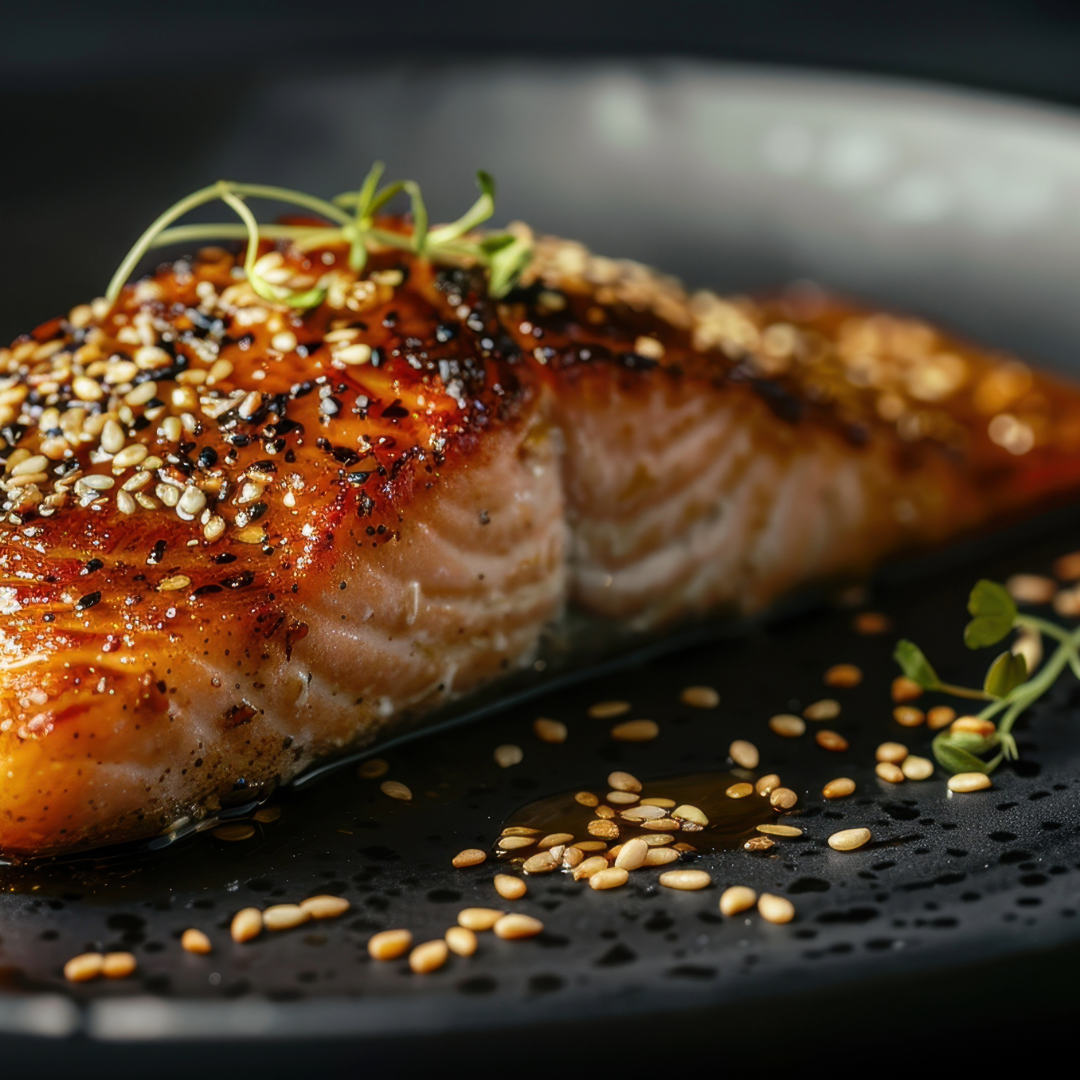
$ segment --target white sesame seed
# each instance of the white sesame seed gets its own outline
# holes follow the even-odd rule
[[[870,830],[865,828],[853,828],[840,831],[831,835],[828,840],[829,846],[838,851],[851,851],[861,847],[868,843],[872,837]]]
[[[725,890],[720,899],[719,904],[720,909],[723,914],[730,917],[749,909],[757,902],[757,894],[755,890],[745,886],[732,886]]]
[[[460,926],[475,931],[484,931],[489,930],[502,918],[505,913],[496,909],[475,907],[463,909],[458,915],[458,922]]]
[[[446,943],[450,950],[456,954],[465,957],[472,956],[476,951],[478,944],[476,936],[472,930],[462,926],[449,927],[444,936]]]
[[[367,364],[370,360],[372,355],[371,346],[364,343],[356,343],[332,350],[332,357],[334,361],[351,366]]]
[[[795,910],[791,902],[785,898],[766,893],[761,896],[758,901],[758,911],[766,921],[777,924],[784,924],[789,922],[794,918]]]
[[[394,929],[380,932],[372,936],[368,942],[368,952],[375,960],[386,961],[395,959],[401,956],[410,948],[412,941],[412,935],[410,931],[403,929]]]
[[[729,755],[734,762],[742,768],[753,769],[758,766],[760,759],[758,749],[750,742],[743,740],[736,740],[729,746]]]
[[[682,703],[693,708],[704,709],[716,708],[720,701],[720,695],[714,688],[705,686],[690,686],[683,689],[680,696]]]
[[[487,860],[487,854],[483,850],[474,848],[472,849],[466,849],[458,853],[452,860],[452,865],[456,868],[466,868],[481,864]]]
[[[224,534],[226,527],[226,523],[224,519],[214,514],[207,522],[203,530],[204,537],[209,541],[213,541],[219,538]]]
[[[515,940],[536,936],[542,932],[544,927],[541,921],[530,916],[518,913],[512,913],[501,917],[493,926],[494,934],[504,940]]]
[[[250,907],[241,910],[233,918],[230,929],[230,933],[234,941],[242,943],[252,940],[261,933],[263,924],[261,911],[256,908]]]
[[[521,747],[513,744],[505,744],[496,748],[494,752],[494,757],[497,764],[503,768],[508,768],[518,764],[523,760],[523,751]]]
[[[591,888],[601,891],[620,887],[626,884],[629,874],[627,869],[620,867],[610,867],[588,875],[588,879]]]
[[[84,982],[92,980],[100,976],[103,972],[104,956],[99,953],[87,953],[70,959],[64,966],[64,975],[67,980],[73,982]]]
[[[126,491],[122,489],[116,493],[116,502],[118,510],[125,515],[129,515],[135,512],[137,508],[136,502],[133,496]]]
[[[11,470],[11,476],[22,476],[41,473],[47,469],[48,465],[48,459],[44,456],[39,454],[27,457],[18,462]]]
[[[122,449],[114,455],[112,463],[115,468],[127,468],[139,464],[145,460],[148,455],[148,450],[146,446],[140,443],[132,443]]]
[[[631,742],[638,742],[651,741],[659,736],[659,727],[654,721],[647,719],[638,719],[615,725],[610,732],[612,738],[618,741]]]
[[[524,881],[514,876],[503,874],[496,874],[493,880],[494,886],[499,895],[506,899],[518,899],[526,894],[527,887]]]
[[[711,885],[712,881],[711,877],[706,871],[686,869],[688,870],[673,870],[662,873],[659,877],[659,883],[665,887],[685,891],[696,891]]]
[[[109,418],[102,431],[100,441],[102,449],[111,454],[115,454],[124,447],[125,439],[125,433],[118,423]]]
[[[380,790],[386,795],[394,799],[404,801],[408,801],[412,799],[412,792],[407,786],[399,782],[391,780],[386,780],[380,786]]]
[[[184,950],[194,954],[206,955],[212,952],[212,944],[205,933],[197,929],[191,928],[184,931],[181,940],[181,946]]]
[[[198,487],[190,486],[185,489],[177,505],[177,509],[192,518],[201,512],[206,507],[206,496]]]
[[[949,778],[948,787],[951,792],[958,793],[965,793],[988,789],[992,786],[991,778],[984,773],[971,772],[957,774]]]
[[[322,919],[338,917],[349,910],[350,904],[346,898],[328,895],[318,895],[303,900],[300,905],[313,919]]]
[[[115,480],[111,477],[100,474],[91,474],[81,478],[78,483],[94,491],[105,491],[111,489],[115,484]]]
[[[173,359],[168,352],[158,346],[146,345],[135,350],[133,360],[140,370],[151,370],[172,367]]]
[[[565,742],[568,734],[567,726],[563,722],[545,718],[539,718],[534,721],[533,729],[537,737],[543,741],[552,744],[559,744]]]
[[[271,347],[277,351],[284,353],[290,352],[296,348],[297,344],[297,338],[291,331],[283,331],[274,335],[271,340]]]
[[[134,407],[145,405],[156,396],[157,386],[155,382],[151,381],[147,381],[137,386],[125,395],[124,400],[127,405]]]

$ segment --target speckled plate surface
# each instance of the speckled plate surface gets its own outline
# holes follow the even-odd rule
[[[710,1015],[785,993],[821,994],[886,976],[932,977],[962,964],[1066,947],[1080,941],[1080,692],[1067,679],[1019,725],[1020,765],[999,771],[989,792],[948,799],[942,777],[892,788],[873,777],[873,747],[890,737],[926,754],[930,734],[898,728],[890,718],[891,645],[899,634],[923,642],[947,677],[978,677],[960,639],[966,594],[976,577],[1045,569],[1054,556],[1080,546],[1076,524],[1062,518],[1042,530],[878,586],[870,602],[895,620],[891,634],[864,638],[851,631],[851,612],[824,605],[732,638],[707,641],[520,702],[500,713],[389,751],[391,774],[416,792],[412,803],[390,801],[351,767],[274,800],[283,816],[240,843],[203,835],[130,862],[0,872],[0,1032],[117,1041],[317,1037],[387,1038],[412,1033],[491,1031],[676,1012]],[[984,99],[856,80],[671,65],[647,67],[537,66],[300,78],[255,92],[239,110],[228,146],[205,149],[205,174],[241,174],[326,192],[346,186],[376,153],[425,183],[435,205],[460,199],[469,167],[480,162],[500,176],[506,211],[610,251],[653,260],[698,282],[750,287],[805,275],[936,317],[979,337],[1074,371],[1080,308],[1074,301],[1080,248],[1080,129],[1070,116]],[[515,807],[556,790],[599,787],[614,767],[648,778],[722,768],[734,737],[749,738],[801,798],[797,822],[807,834],[759,855],[736,851],[699,858],[719,886],[738,882],[791,897],[799,915],[786,927],[718,914],[719,889],[683,894],[658,887],[655,872],[638,872],[621,891],[600,894],[560,876],[536,877],[516,908],[542,918],[547,931],[530,942],[501,942],[485,934],[478,953],[425,978],[367,958],[366,941],[375,930],[407,925],[419,941],[442,935],[462,906],[494,904],[493,865],[455,871],[449,859],[464,846],[488,846]],[[770,734],[766,719],[826,695],[821,673],[838,660],[861,665],[867,678],[854,690],[827,691],[844,705],[833,726],[852,742],[845,755]],[[315,892],[340,893],[353,903],[349,915],[235,946],[226,929],[236,909],[296,899]],[[140,964],[135,978],[71,988],[61,977],[63,961],[86,949],[132,949]],[[615,696],[661,724],[655,743],[613,743],[608,723],[586,718],[588,703]],[[873,845],[850,855],[829,851],[826,836],[854,824],[873,829]],[[720,708],[702,712],[679,704],[680,688],[704,682],[721,690]],[[267,156],[268,125],[286,123],[298,142],[289,160]],[[216,945],[209,958],[183,953],[177,938],[188,925],[205,929]],[[856,779],[858,794],[836,805],[819,798],[822,783],[839,774]],[[530,725],[541,714],[568,723],[565,745],[540,743]],[[499,769],[492,750],[505,742],[524,747],[521,764]],[[355,107],[377,97],[381,110]]]

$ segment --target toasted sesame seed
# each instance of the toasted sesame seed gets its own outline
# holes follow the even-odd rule
[[[181,938],[181,947],[187,952],[200,955],[209,955],[212,951],[212,945],[207,935],[201,930],[190,928],[185,930]]]
[[[992,784],[990,777],[986,773],[971,772],[955,774],[948,779],[948,789],[955,793],[968,793],[991,788]]]
[[[409,955],[409,967],[415,974],[426,974],[437,970],[445,964],[449,955],[449,949],[446,941],[442,939],[436,939],[416,946]]]
[[[412,799],[412,791],[405,785],[397,781],[387,780],[380,785],[380,791],[389,797],[398,800],[407,801]]]
[[[878,762],[886,762],[898,765],[907,757],[909,752],[906,746],[895,742],[884,742],[877,747],[875,754],[875,760]]]
[[[464,957],[472,956],[477,951],[478,943],[476,935],[471,929],[460,925],[448,928],[445,934],[445,941],[450,950],[457,955]]]
[[[574,838],[573,834],[564,832],[545,835],[537,844],[539,850],[548,850],[559,845],[564,845],[573,842]]]
[[[153,399],[157,393],[157,384],[152,381],[147,381],[136,386],[124,396],[124,400],[127,405],[134,407],[145,405]]]
[[[587,828],[590,835],[601,838],[608,839],[617,839],[619,836],[619,829],[616,823],[610,820],[600,818],[589,822]]]
[[[541,921],[530,916],[518,913],[513,913],[502,916],[494,925],[493,931],[497,937],[506,940],[516,940],[535,936],[543,932],[544,927]]]
[[[923,724],[926,718],[922,710],[912,706],[905,705],[901,705],[893,708],[893,717],[896,722],[902,726],[911,728],[919,726]]]
[[[822,721],[835,719],[841,712],[840,703],[834,699],[822,699],[807,706],[802,712],[805,719],[813,721]]]
[[[308,922],[311,917],[310,913],[298,904],[278,904],[267,908],[263,913],[263,922],[266,929],[276,931],[290,929]]]
[[[742,845],[745,851],[762,851],[771,849],[775,846],[775,842],[769,837],[765,835],[759,835],[749,839]]]
[[[640,823],[642,828],[650,831],[661,832],[671,832],[680,830],[682,824],[674,818],[664,817],[658,819],[645,821]]]
[[[728,787],[725,792],[726,796],[734,799],[746,797],[754,793],[754,786],[746,782],[739,782]]]
[[[1046,604],[1052,600],[1057,590],[1057,586],[1053,579],[1038,575],[1022,573],[1010,576],[1005,582],[1005,586],[1011,597],[1017,602],[1033,604]]]
[[[385,759],[377,758],[372,758],[363,762],[358,769],[358,775],[364,779],[377,779],[385,775],[389,770],[389,764]]]
[[[91,474],[81,478],[77,483],[96,491],[105,491],[115,487],[115,480],[111,477],[100,474]]]
[[[933,730],[939,730],[950,725],[956,719],[956,713],[954,709],[948,706],[943,705],[934,707],[927,711],[926,717],[927,725]]]
[[[274,822],[281,818],[282,811],[280,806],[269,806],[261,806],[253,815],[253,820],[260,823],[266,824]]]
[[[405,929],[392,929],[378,932],[370,938],[367,945],[369,954],[374,960],[387,961],[397,959],[410,949],[412,942],[412,933]]]
[[[794,919],[795,909],[791,902],[785,898],[766,893],[758,899],[758,910],[763,919],[771,923],[778,924],[786,924]]]
[[[685,891],[695,891],[708,887],[712,882],[711,876],[705,871],[688,869],[667,871],[659,875],[659,884],[667,888]]]
[[[565,848],[562,855],[562,863],[564,868],[572,869],[579,865],[584,859],[585,855],[583,851],[575,845]]]
[[[253,826],[247,823],[237,823],[220,826],[212,831],[212,835],[217,839],[229,842],[235,842],[247,840],[255,835],[255,830]]]
[[[647,867],[666,865],[677,860],[680,856],[679,852],[669,847],[649,847],[643,865]],[[646,838],[646,841],[652,838]]]
[[[535,841],[532,837],[515,835],[508,835],[500,838],[497,845],[500,850],[509,851],[518,850],[535,845]]]
[[[135,512],[137,508],[137,504],[134,498],[127,491],[121,490],[116,493],[116,502],[118,510],[122,513],[129,515]]]
[[[568,733],[567,726],[562,722],[546,718],[539,718],[534,721],[533,729],[536,736],[542,741],[552,744],[559,744],[566,741]]]
[[[203,532],[205,538],[209,541],[213,541],[220,538],[224,533],[226,529],[226,522],[221,516],[214,515],[209,518],[204,527]]]
[[[744,886],[731,886],[722,893],[719,903],[720,911],[726,916],[730,917],[752,908],[757,901],[757,894],[754,889]]]
[[[975,716],[962,716],[951,722],[950,731],[974,734],[984,738],[991,736],[996,732],[995,722]]]
[[[797,794],[791,789],[784,787],[780,787],[773,790],[769,796],[770,805],[778,809],[790,809],[795,806],[798,800]]]
[[[1080,586],[1074,586],[1073,588],[1060,590],[1055,596],[1052,605],[1055,613],[1063,617],[1072,618],[1080,616]]]
[[[198,488],[190,485],[184,491],[177,505],[177,509],[190,518],[197,516],[206,507],[206,495]]]
[[[339,917],[350,909],[350,903],[346,898],[329,895],[317,895],[303,900],[299,906],[313,919],[323,919]]]
[[[72,382],[72,391],[79,400],[91,402],[100,400],[104,395],[104,390],[95,380],[84,376],[77,376]]]
[[[933,775],[934,769],[934,763],[926,758],[914,755],[909,755],[900,766],[906,778],[910,780],[919,781],[927,779]]]
[[[157,585],[157,591],[162,592],[175,591],[185,589],[191,585],[191,579],[187,575],[177,574],[164,579]]]
[[[893,679],[891,686],[891,695],[894,702],[901,703],[920,698],[924,692],[921,686],[905,676],[899,676]]]
[[[508,768],[518,764],[523,760],[523,751],[521,747],[513,744],[505,744],[497,747],[494,752],[494,758],[497,764],[503,768]]]
[[[109,419],[102,430],[100,437],[101,449],[110,454],[114,454],[123,448],[126,440],[124,431],[116,421]]]
[[[680,696],[681,702],[690,707],[700,709],[710,709],[715,708],[719,705],[720,699],[719,693],[711,687],[705,686],[690,686],[683,689]]]
[[[754,790],[758,795],[765,796],[770,795],[772,791],[781,786],[781,778],[776,774],[768,774],[759,778],[754,785]]]
[[[630,711],[631,705],[626,701],[600,701],[589,707],[587,714],[591,719],[610,719],[624,714]]]
[[[560,866],[561,848],[557,848],[558,856],[549,851],[539,852],[526,859],[522,867],[523,871],[528,874],[539,874],[552,872]]]
[[[1057,558],[1053,564],[1053,571],[1058,580],[1069,581],[1080,579],[1080,552],[1074,552]]]
[[[523,826],[508,826],[501,831],[500,835],[504,837],[514,836],[519,837],[534,837],[542,835],[542,830]]]
[[[898,765],[890,762],[879,762],[875,767],[875,773],[881,779],[889,783],[895,784],[903,782],[905,778],[904,773]]]
[[[640,805],[668,809],[673,808],[676,804],[675,800],[661,797],[648,797],[640,800]]]
[[[688,804],[684,804],[673,810],[671,815],[673,818],[698,825],[703,828],[709,826],[709,820],[703,811],[698,807]]]
[[[746,769],[754,769],[758,766],[760,759],[759,751],[755,745],[745,740],[734,740],[729,747],[729,756],[739,766]]]
[[[804,734],[806,730],[805,721],[800,717],[790,714],[779,714],[770,718],[768,725],[774,734],[787,738],[795,738]]]
[[[639,796],[631,792],[621,791],[611,791],[605,796],[606,802],[616,805],[629,806],[639,801]]]
[[[828,839],[828,843],[831,848],[838,851],[850,851],[864,846],[871,840],[872,835],[869,829],[863,828],[852,828],[835,832]]]
[[[627,772],[621,771],[615,771],[610,773],[607,779],[608,785],[615,790],[625,792],[639,793],[642,789],[642,784],[637,778]]]
[[[613,866],[590,875],[588,879],[590,887],[596,890],[606,890],[620,887],[626,884],[629,876],[628,870],[617,866]]]
[[[846,797],[850,795],[857,789],[854,781],[848,778],[837,778],[827,783],[824,787],[822,793],[825,798],[830,799],[834,799]]]
[[[665,808],[654,805],[647,805],[643,803],[639,805],[630,807],[620,812],[620,817],[627,821],[636,822],[659,819],[666,816]]]
[[[526,884],[522,879],[504,874],[499,874],[494,876],[494,886],[496,890],[503,898],[511,900],[518,899],[526,894],[527,890]]]
[[[849,743],[843,736],[832,730],[825,729],[818,731],[815,735],[815,740],[818,745],[824,749],[831,751],[838,752],[846,751],[849,747]]]
[[[480,849],[473,848],[463,850],[456,855],[452,860],[452,865],[457,868],[464,868],[479,865],[486,861],[487,857],[486,852]]]
[[[332,350],[331,356],[334,361],[350,366],[366,364],[371,360],[372,352],[371,346],[365,343],[356,343]]]
[[[641,839],[632,839],[623,844],[615,860],[615,867],[627,870],[633,870],[645,864],[650,849],[647,843]]]
[[[575,880],[580,880],[589,878],[593,875],[608,868],[608,862],[606,858],[602,856],[592,856],[583,860],[573,871],[573,876]]]
[[[261,933],[263,926],[262,913],[258,908],[248,907],[238,912],[233,918],[230,928],[230,934],[233,940],[238,943],[244,943],[254,939]]]
[[[832,666],[825,672],[824,681],[827,685],[842,688],[851,688],[860,684],[863,678],[863,674],[860,668],[852,664],[838,664]]]
[[[587,792],[578,792],[575,796],[575,801],[581,805],[594,807],[599,804],[599,798],[594,794]]]
[[[601,805],[596,807],[595,812],[597,817],[612,820],[615,818],[616,814],[615,810],[606,805]]]
[[[83,982],[90,981],[98,977],[103,973],[104,957],[101,953],[86,953],[70,959],[64,966],[64,977],[71,982]]]
[[[296,347],[298,342],[295,334],[290,331],[282,331],[272,336],[270,344],[272,348],[280,352],[285,353],[293,351]]]
[[[612,738],[618,741],[635,742],[651,741],[659,735],[659,727],[654,721],[646,719],[638,719],[619,724],[613,727],[610,733]]]
[[[460,910],[457,919],[459,925],[473,931],[483,931],[490,930],[505,913],[496,909],[473,907]]]
[[[891,628],[891,621],[885,614],[867,611],[858,613],[854,618],[853,625],[855,632],[864,635],[876,635],[885,633]]]
[[[147,458],[148,450],[146,446],[140,443],[132,443],[122,449],[114,455],[112,463],[115,468],[128,468],[139,464]],[[190,488],[187,490],[199,490]]]

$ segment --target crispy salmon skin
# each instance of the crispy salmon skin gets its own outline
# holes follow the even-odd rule
[[[539,238],[532,263],[512,292],[494,301],[477,271],[441,268],[401,251],[376,252],[358,274],[338,248],[268,251],[283,276],[321,275],[327,295],[306,313],[259,297],[228,252],[210,248],[124,290],[118,302],[81,306],[0,350],[0,437],[4,461],[0,542],[0,853],[38,856],[155,835],[213,814],[239,792],[265,792],[325,756],[364,746],[533,660],[569,606],[646,631],[715,609],[757,610],[796,585],[837,574],[862,572],[903,547],[934,542],[1073,491],[1080,481],[1080,393],[1011,359],[988,356],[917,321],[867,312],[806,292],[760,303],[696,294],[635,264],[597,258],[571,242]]]

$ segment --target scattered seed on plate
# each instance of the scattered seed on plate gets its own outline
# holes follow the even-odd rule
[[[473,848],[475,849],[466,849],[458,853],[452,860],[452,865],[457,868],[464,868],[479,865],[486,861],[487,855],[485,851]]]
[[[497,747],[494,752],[494,758],[497,764],[503,768],[508,768],[518,764],[523,760],[523,752],[521,747],[514,744],[505,744]]]
[[[664,865],[677,860],[680,856],[680,852],[668,847],[649,847],[643,866],[650,867]]]
[[[744,850],[751,851],[763,851],[768,850],[775,846],[775,842],[769,837],[765,835],[760,835],[748,839],[743,845]]]
[[[308,922],[311,917],[310,913],[299,905],[293,904],[280,904],[269,907],[262,913],[263,923],[266,929],[273,931],[290,929]]]
[[[576,847],[568,847],[563,851],[561,861],[564,868],[572,869],[579,865],[585,858],[584,852],[580,848]]]
[[[588,878],[590,887],[597,890],[606,890],[620,887],[627,882],[629,875],[628,871],[624,868],[613,866],[592,874]]]
[[[815,735],[815,740],[818,745],[824,749],[835,752],[841,752],[846,751],[849,747],[848,741],[838,733],[828,729],[818,731]]]
[[[393,799],[407,801],[412,799],[412,792],[406,785],[397,781],[389,780],[384,782],[379,786],[382,793]]]
[[[667,817],[646,821],[641,823],[641,827],[647,830],[658,832],[679,831],[682,826],[681,822],[673,818]]]
[[[915,707],[906,705],[901,705],[894,708],[892,714],[895,721],[902,726],[910,728],[921,726],[925,721],[925,715],[923,711]]]
[[[771,894],[765,893],[758,900],[758,909],[760,914],[766,921],[776,924],[786,924],[794,918],[795,912],[793,904],[785,898]]]
[[[841,713],[840,703],[834,699],[822,699],[807,706],[803,711],[803,717],[808,720],[815,721],[822,721],[834,719]]]
[[[905,781],[905,776],[901,768],[896,764],[889,762],[878,762],[875,767],[875,773],[882,780],[892,784],[897,784]]]
[[[863,674],[860,668],[852,664],[842,663],[831,666],[824,674],[824,681],[827,685],[842,688],[853,688],[862,682]]]
[[[920,698],[924,692],[922,687],[911,679],[905,676],[898,676],[892,680],[891,689],[892,700],[897,704]]]
[[[264,824],[272,823],[280,819],[282,814],[282,809],[278,806],[262,806],[253,815],[253,820],[259,823]]]
[[[675,800],[661,797],[652,797],[640,799],[640,806],[647,806],[664,809],[673,808],[676,804]]]
[[[116,979],[127,978],[137,970],[137,962],[135,956],[129,952],[115,952],[104,955],[102,967],[102,974],[107,978]]]
[[[212,830],[212,835],[217,839],[229,842],[243,841],[249,839],[255,835],[255,828],[249,823],[236,823],[221,826]]]
[[[680,696],[682,703],[693,708],[704,709],[716,708],[720,701],[720,695],[715,689],[705,686],[691,686],[684,688]]]
[[[625,791],[611,791],[605,797],[606,801],[615,805],[628,806],[635,804],[639,801],[639,796],[631,792]]]
[[[573,872],[573,876],[575,880],[587,879],[596,873],[607,869],[609,865],[605,857],[597,855],[587,858],[576,867]]]
[[[802,718],[791,714],[778,714],[770,718],[767,724],[773,733],[786,738],[795,738],[804,734],[806,730],[806,723]]]
[[[379,758],[373,758],[365,761],[358,767],[358,775],[364,779],[377,779],[385,775],[389,770],[389,764],[385,759]]]
[[[506,913],[496,909],[477,907],[473,907],[460,910],[457,919],[459,925],[473,931],[483,931],[490,930],[501,917]]]
[[[984,738],[991,736],[996,732],[996,724],[992,721],[975,716],[960,716],[950,726],[950,731],[974,734]]]
[[[252,940],[261,933],[263,926],[262,912],[258,908],[248,907],[238,912],[231,921],[230,933],[233,940],[238,943],[242,943]]]
[[[954,709],[948,706],[940,705],[932,708],[927,712],[926,717],[927,725],[933,730],[939,730],[950,725],[956,717],[956,713]]]
[[[1055,560],[1052,568],[1055,575],[1059,580],[1070,581],[1080,579],[1080,552],[1075,552],[1061,556]]]
[[[64,966],[64,975],[67,980],[73,982],[86,982],[97,978],[103,973],[104,957],[101,953],[85,953],[68,960]]]
[[[550,744],[560,744],[566,741],[568,734],[567,726],[562,722],[546,718],[539,718],[534,721],[533,729],[536,735],[540,740]]]
[[[757,901],[757,894],[754,889],[744,886],[731,886],[724,891],[720,897],[719,906],[722,914],[730,917],[752,908]]]
[[[495,935],[502,939],[509,940],[516,940],[536,936],[544,930],[543,922],[526,914],[513,913],[504,916],[495,923],[493,929]]]
[[[578,792],[575,796],[575,801],[581,805],[592,807],[598,806],[599,802],[599,798],[591,792]]]
[[[660,806],[639,804],[622,810],[619,815],[623,820],[637,822],[660,819],[667,816],[665,809]]]
[[[573,842],[574,838],[573,834],[563,832],[561,833],[552,833],[545,836],[538,842],[538,849],[542,851],[548,850],[558,845],[564,845]]]
[[[764,796],[768,796],[772,791],[781,786],[781,778],[776,774],[769,774],[759,778],[754,785],[754,791],[759,795]]]
[[[599,702],[589,707],[587,714],[591,719],[611,719],[625,714],[630,711],[631,706],[629,702],[612,700]]]
[[[370,938],[367,946],[369,954],[376,960],[385,961],[396,959],[409,950],[413,940],[411,932],[405,929],[392,929],[377,933]]]
[[[534,837],[542,835],[542,830],[523,826],[508,826],[501,831],[500,836]]]
[[[1080,616],[1080,585],[1060,590],[1055,596],[1052,603],[1053,609],[1057,615],[1069,618]]]
[[[625,771],[613,771],[607,778],[607,782],[610,788],[623,792],[636,793],[640,793],[642,789],[642,784],[637,778]]]
[[[856,785],[854,781],[848,778],[837,778],[827,783],[824,787],[822,793],[825,798],[830,799],[834,799],[846,797],[852,794],[856,789]]]
[[[415,974],[426,974],[439,969],[446,963],[449,953],[447,942],[442,939],[435,939],[416,946],[409,955],[409,967]]]
[[[210,939],[203,931],[193,928],[186,929],[181,938],[181,947],[190,954],[207,955],[212,952],[212,945]]]
[[[768,835],[787,837],[797,837],[803,835],[803,831],[799,828],[791,826],[772,824],[760,824],[755,827],[758,832]]]
[[[682,853],[691,853],[697,850],[692,844],[681,842],[672,845],[673,850]]]
[[[990,777],[984,773],[974,772],[956,774],[949,778],[948,787],[951,792],[958,793],[968,793],[987,789],[993,786]]]
[[[313,919],[322,919],[338,917],[348,911],[351,903],[345,898],[331,895],[316,895],[303,900],[300,905]]]
[[[518,850],[535,845],[535,839],[531,837],[510,835],[501,837],[497,842],[497,846],[500,850],[509,851]]]
[[[676,839],[672,834],[662,833],[654,833],[638,838],[643,840],[649,847],[661,847],[671,843]]]
[[[797,794],[791,789],[783,787],[775,788],[770,794],[769,797],[770,804],[775,808],[784,810],[793,808],[796,804],[798,800]]]
[[[891,620],[885,614],[869,611],[857,613],[853,620],[853,627],[856,633],[864,635],[876,635],[888,632],[891,626]]]
[[[754,786],[746,782],[739,782],[732,785],[726,789],[725,794],[730,798],[736,799],[745,797],[754,793]]]
[[[659,727],[654,721],[646,719],[637,719],[616,725],[610,730],[611,737],[618,741],[633,742],[651,741],[659,735]]]
[[[735,740],[729,746],[729,757],[740,767],[748,769],[754,769],[758,766],[760,759],[759,751],[755,745],[745,740]]]
[[[871,840],[872,836],[870,830],[865,828],[851,828],[832,834],[828,839],[828,843],[831,848],[838,851],[851,851],[864,846]]]
[[[685,830],[687,822],[704,828],[709,825],[709,820],[702,810],[695,806],[689,804],[685,804],[678,807],[671,812],[671,817],[684,822],[683,827]]]
[[[614,864],[617,869],[634,870],[645,864],[650,849],[648,844],[642,839],[631,839],[621,846]]]
[[[888,762],[894,764],[899,764],[907,757],[909,752],[905,745],[894,742],[884,742],[877,747],[875,754],[875,760],[878,762]]]
[[[574,847],[584,852],[601,852],[607,850],[607,843],[597,840],[591,840],[589,841],[583,841],[573,844]]]
[[[910,780],[918,781],[930,778],[934,771],[934,763],[926,758],[914,755],[910,755],[902,761],[901,768],[905,777]]]
[[[587,828],[589,834],[595,837],[606,839],[617,839],[619,836],[619,829],[617,824],[613,821],[603,818],[598,818],[588,823]]]
[[[449,928],[445,934],[445,940],[449,949],[457,955],[465,957],[472,956],[476,951],[478,944],[477,938],[473,930],[460,925]]]
[[[708,887],[712,882],[711,876],[703,870],[686,869],[667,871],[659,875],[659,882],[663,887],[684,891],[695,891]]]
[[[1039,605],[1049,603],[1053,598],[1057,590],[1057,583],[1052,579],[1044,576],[1024,573],[1011,575],[1005,582],[1006,589],[1014,600],[1019,602]]]
[[[525,860],[522,866],[523,871],[529,874],[537,874],[553,872],[559,865],[558,858],[548,851],[544,851],[536,854]]]
[[[527,887],[524,881],[511,875],[499,874],[494,876],[494,886],[499,895],[506,899],[519,899],[527,893]]]

